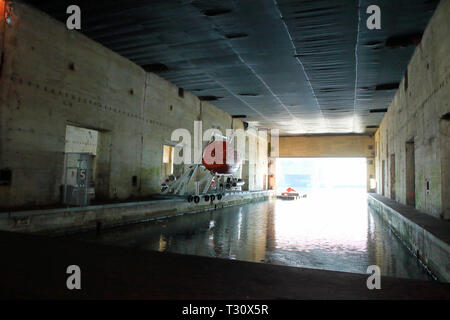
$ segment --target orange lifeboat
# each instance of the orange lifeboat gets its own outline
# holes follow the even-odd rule
[[[298,199],[300,195],[299,194],[296,190],[290,187],[288,187],[285,192],[282,192],[281,195],[278,195],[277,198],[285,200],[293,200]]]
[[[212,172],[219,174],[233,174],[240,168],[241,160],[231,144],[227,144],[226,141],[213,141],[205,147],[202,159],[202,163],[205,168]],[[227,163],[227,153],[234,153],[234,159],[233,163]]]

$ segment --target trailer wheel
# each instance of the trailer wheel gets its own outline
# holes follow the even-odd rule
[[[222,194],[218,194],[217,197],[218,200],[220,201],[222,198]]]
[[[193,200],[193,196],[191,195],[189,195],[187,199],[188,202],[192,202]]]
[[[204,198],[205,202],[208,202],[210,198],[210,196],[209,195],[205,195]]]
[[[200,201],[200,197],[198,196],[194,196],[194,202],[197,203]]]
[[[215,195],[211,195],[210,197],[211,201],[214,201],[215,199]]]

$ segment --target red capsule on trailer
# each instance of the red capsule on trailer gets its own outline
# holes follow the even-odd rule
[[[221,174],[231,174],[236,172],[239,168],[241,164],[241,160],[239,156],[237,151],[234,150],[233,145],[229,144],[225,141],[213,141],[206,146],[203,154],[202,161],[203,166],[208,170],[214,173]],[[227,154],[230,154],[232,152],[233,156],[230,160],[232,161],[227,161]]]

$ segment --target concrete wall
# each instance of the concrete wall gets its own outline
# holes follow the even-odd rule
[[[415,206],[418,210],[434,216],[449,219],[450,215],[448,198],[450,198],[448,149],[449,145],[448,122],[450,92],[449,88],[450,70],[450,43],[447,39],[450,32],[450,0],[441,1],[423,35],[422,41],[416,49],[407,69],[407,75],[402,80],[399,88],[375,136],[376,151],[376,176],[378,184],[377,192],[393,199],[403,204],[407,204],[407,194],[415,196]],[[406,142],[413,142],[414,158],[414,166],[407,166]],[[415,183],[415,191],[410,189],[411,183]]]
[[[185,91],[183,97],[179,96],[179,88],[154,74],[147,73],[137,65],[75,31],[68,31],[64,25],[45,14],[23,4],[15,3],[11,16],[11,24],[5,24],[3,14],[0,23],[1,38],[4,43],[1,70],[0,103],[0,168],[12,169],[12,185],[0,187],[0,207],[51,204],[59,201],[60,183],[63,172],[63,160],[67,124],[99,131],[96,165],[96,193],[98,197],[123,199],[132,196],[144,196],[159,191],[162,178],[161,167],[164,143],[170,142],[172,130],[183,127],[193,132],[194,120],[203,120],[203,129],[214,128],[221,129],[243,127],[243,123],[208,103],[202,102],[193,94]],[[258,168],[249,175],[264,175],[264,168]],[[250,190],[261,188],[261,183],[251,183]],[[132,176],[137,176],[137,186],[132,185]]]
[[[362,157],[367,158],[367,190],[370,190],[370,179],[375,178],[375,165],[374,161],[375,153],[375,142],[373,136],[357,135],[341,135],[337,136],[304,136],[280,137],[279,144],[279,156],[283,157]],[[272,185],[275,179],[271,178]],[[272,167],[275,167],[275,160]]]
[[[243,186],[243,190],[261,190],[268,189],[268,143],[270,139],[265,130],[263,131],[258,131],[255,127],[252,132],[250,131],[246,138],[246,160],[242,168],[242,178],[246,181],[246,185]],[[254,133],[250,134],[250,132]]]
[[[65,147],[65,152],[88,153],[95,155],[97,154],[98,131],[89,129],[86,129],[69,125],[66,126]]]

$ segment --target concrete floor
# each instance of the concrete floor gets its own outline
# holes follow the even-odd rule
[[[374,193],[370,193],[369,196],[372,197],[388,206],[403,216],[432,234],[439,239],[448,244],[450,244],[450,220],[443,220],[423,213],[417,210],[413,207],[404,205],[393,200],[378,194]]]
[[[450,221],[445,221],[421,212],[412,207],[401,204],[393,200],[371,192],[368,196],[368,201],[369,209],[377,212],[401,240],[427,267],[440,281],[450,282]]]
[[[105,228],[134,223],[192,212],[211,210],[223,207],[236,205],[269,198],[272,194],[272,190],[262,190],[258,191],[227,191],[222,199],[208,202],[202,201],[198,203],[189,202],[183,197],[169,197],[154,196],[152,201],[137,201],[109,202],[87,206],[35,210],[15,211],[0,213],[0,230],[25,233],[36,233],[46,235],[61,234],[82,231],[95,230],[98,224]]]
[[[99,244],[82,242],[5,232],[0,232],[0,247],[3,261],[0,265],[0,297],[5,298],[120,299],[446,299],[450,299],[450,284],[431,281],[421,281],[381,277],[381,290],[368,290],[366,286],[367,275],[271,265],[257,263],[127,249]],[[66,288],[66,268],[73,263],[81,267],[81,291],[71,291]]]

